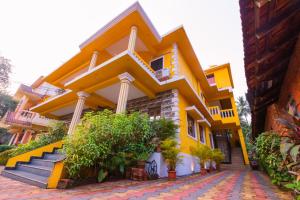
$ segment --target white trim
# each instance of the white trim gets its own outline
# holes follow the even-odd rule
[[[186,111],[190,111],[194,110],[200,117],[204,119],[205,118],[201,112],[196,108],[197,107],[193,105],[193,106],[186,107],[185,109]]]
[[[64,93],[59,95],[57,95],[53,97],[51,97],[45,101],[41,103],[36,105],[36,106],[30,108],[30,111],[32,111],[32,110],[45,104],[49,103],[49,102],[59,98],[72,92],[72,90],[69,90]]]
[[[200,143],[205,144],[206,144],[206,140],[205,127],[204,128],[201,124],[197,123],[198,126],[199,134],[199,139]],[[201,133],[199,127],[200,125],[202,128],[202,132],[204,140],[202,143],[200,135]],[[196,121],[198,122],[200,120]]]
[[[136,2],[108,23],[100,29],[94,34],[86,40],[81,44],[79,46],[81,50],[97,38],[99,37],[111,28],[115,26],[117,23],[121,21],[125,18],[130,14],[136,11],[140,14],[144,21],[146,23],[158,42],[160,42],[162,39],[158,32],[143,9],[139,3],[140,2]]]
[[[193,139],[197,141],[198,141],[197,130],[196,124],[197,124],[196,120],[190,115],[188,114],[190,113],[186,113],[187,127],[187,135]],[[189,125],[188,127],[189,121],[188,123],[189,118],[188,120],[189,117],[193,119],[194,125],[194,131],[195,137],[193,137],[193,136],[189,134]]]
[[[211,126],[211,125],[205,117],[203,120],[199,120],[196,122],[200,123],[204,123],[208,125],[210,128]]]
[[[131,82],[132,82],[136,79],[132,76],[127,72],[126,72],[124,73],[123,73],[118,76],[120,80],[127,80]]]

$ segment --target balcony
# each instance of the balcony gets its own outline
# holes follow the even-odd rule
[[[4,120],[5,124],[12,125],[14,125],[24,127],[31,127],[34,125],[40,126],[44,126],[44,127],[48,126],[55,120],[49,119],[45,117],[41,116],[37,113],[32,112],[24,110],[17,112],[10,112],[10,111],[5,115]]]
[[[211,106],[213,107],[209,107],[210,114],[212,115],[214,120],[221,120],[223,124],[224,123],[235,123],[236,121],[236,117],[235,113],[233,109],[230,109],[220,110],[219,106]]]

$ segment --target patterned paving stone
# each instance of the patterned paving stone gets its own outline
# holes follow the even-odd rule
[[[202,200],[262,200],[291,200],[292,198],[288,192],[281,191],[275,186],[270,183],[269,178],[260,172],[254,171],[246,171],[224,171],[203,176],[199,174],[179,178],[175,181],[169,181],[165,179],[161,179],[153,181],[145,181],[141,182],[126,180],[87,185],[65,190],[47,189],[42,189],[0,176],[0,200],[44,200],[48,199],[67,200],[123,200],[127,199],[132,200],[191,200],[195,199]]]

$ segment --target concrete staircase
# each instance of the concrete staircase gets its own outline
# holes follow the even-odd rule
[[[231,153],[231,164],[221,164],[221,169],[224,170],[241,170],[248,169],[248,165],[247,167],[244,163],[243,156],[241,148],[232,148]]]
[[[54,152],[50,153],[44,153],[43,157],[39,158],[34,157],[30,159],[30,162],[26,163],[18,163],[16,167],[17,168],[9,169],[4,169],[1,174],[6,177],[19,181],[32,185],[37,186],[43,188],[47,188],[48,179],[53,169],[55,162],[62,160],[66,157],[56,149]]]

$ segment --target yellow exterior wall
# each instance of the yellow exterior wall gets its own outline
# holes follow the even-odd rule
[[[197,91],[197,92],[199,96],[199,88],[198,81],[194,74],[192,72],[190,68],[183,57],[179,49],[178,50],[178,58],[179,72],[179,76],[185,76],[187,79],[191,84],[194,90]]]
[[[191,146],[196,147],[200,142],[199,127],[195,120],[196,127],[196,131],[197,139],[195,139],[188,135],[188,129],[187,116],[186,107],[187,107],[191,106],[185,98],[179,93],[178,98],[179,96],[179,109],[180,127],[180,131],[179,135],[180,141],[180,148],[181,152],[188,154],[192,154],[190,152],[190,148]],[[203,126],[205,133],[205,137],[206,143],[210,148],[210,142],[209,133],[211,132],[209,127],[205,126]]]
[[[230,76],[227,68],[220,68],[222,69],[218,69],[213,72],[215,79],[216,84],[218,88],[233,87],[231,83]],[[210,74],[212,74],[211,72]]]

